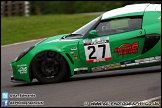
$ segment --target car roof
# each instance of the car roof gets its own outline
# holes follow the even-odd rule
[[[121,15],[137,12],[152,11],[161,11],[161,4],[156,4],[144,3],[142,4],[137,4],[127,5],[123,7],[115,9],[105,12],[102,16],[102,20],[105,19],[106,19],[120,15]]]

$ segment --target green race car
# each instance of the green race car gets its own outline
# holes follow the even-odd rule
[[[133,68],[153,66],[161,64],[161,4],[151,4],[147,3],[145,4],[138,4],[128,5],[121,8],[114,9],[104,13],[102,15],[91,21],[82,27],[70,34],[64,34],[47,38],[30,47],[25,50],[16,58],[11,62],[12,72],[13,70],[13,76],[11,76],[11,82],[17,82],[21,81],[30,82],[35,78],[42,83],[50,83],[59,82],[77,74],[106,71],[111,70],[115,70]]]

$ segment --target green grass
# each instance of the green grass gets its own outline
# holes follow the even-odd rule
[[[13,43],[31,40],[34,39],[36,39],[48,37],[61,34],[71,33],[85,24],[100,15],[84,15],[74,14],[72,15],[45,15],[25,17],[2,17],[1,20],[1,45],[11,44]]]

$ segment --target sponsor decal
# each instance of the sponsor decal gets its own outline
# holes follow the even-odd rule
[[[91,40],[88,40],[84,41],[84,46],[91,45],[92,41]]]
[[[156,62],[161,61],[161,56],[157,56],[155,57],[151,57],[149,58],[150,60],[150,64],[152,62]]]
[[[74,59],[77,60],[78,59],[78,55],[74,55]]]
[[[71,51],[77,50],[77,47],[73,47],[75,48],[71,48]]]
[[[139,59],[134,61],[138,64],[136,65],[140,64],[149,63],[150,61],[150,59],[149,58],[145,58],[143,59]]]
[[[151,63],[156,62],[160,62],[161,60],[161,56],[157,56],[153,57],[147,58],[135,60],[136,63],[139,64]]]
[[[21,64],[19,65],[16,66],[19,67],[27,66],[27,64]]]
[[[74,54],[74,52],[70,52],[70,54]]]
[[[80,68],[75,68],[74,71],[87,70],[88,70],[88,67],[84,67]]]
[[[86,59],[87,63],[102,62],[105,61],[112,60],[110,48],[109,42],[108,38],[99,38],[95,39],[89,40],[84,41],[84,47]]]
[[[119,56],[120,55],[133,54],[139,53],[138,52],[139,43],[137,42],[135,42],[131,44],[127,43],[123,44],[118,47],[114,49],[114,52],[117,52]]]
[[[104,71],[114,69],[125,67],[138,65],[143,64],[157,62],[161,62],[161,56],[156,56],[154,57],[146,58],[135,60],[126,61],[114,64],[107,65],[95,67],[91,68],[93,72],[102,71]]]
[[[74,69],[74,73],[77,74],[83,73],[88,71],[88,67],[84,67],[80,68],[76,68]]]
[[[87,40],[84,42],[84,46],[88,45],[92,45],[101,44],[108,43],[110,41],[106,38],[96,38],[98,39]]]
[[[119,68],[121,67],[120,63],[118,63],[114,64],[106,65],[105,70],[107,70]]]
[[[93,73],[94,72],[101,71],[105,70],[105,67],[103,66],[98,66],[100,67],[96,67],[92,68]]]
[[[20,74],[26,74],[27,72],[27,64],[20,64],[22,65],[17,65],[18,69],[18,72],[20,72]]]
[[[120,65],[121,63],[121,67],[131,66],[136,65],[135,60],[130,60],[132,61],[121,62]]]
[[[92,68],[92,71],[95,72],[100,71],[104,71],[113,69],[120,68],[121,67],[120,63],[115,63],[117,64],[113,64],[102,66],[100,66]]]

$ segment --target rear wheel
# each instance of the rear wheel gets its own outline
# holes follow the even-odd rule
[[[66,74],[67,68],[66,62],[64,58],[58,53],[51,51],[44,51],[46,52],[42,52],[37,55],[33,60],[32,65],[32,71],[37,80],[42,83],[53,83],[62,81]]]

